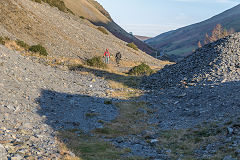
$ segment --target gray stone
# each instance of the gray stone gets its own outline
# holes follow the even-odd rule
[[[238,160],[236,158],[232,158],[232,156],[230,155],[226,156],[222,159],[225,160]]]
[[[0,160],[5,160],[9,159],[7,158],[7,154],[5,149],[3,145],[0,144]]]

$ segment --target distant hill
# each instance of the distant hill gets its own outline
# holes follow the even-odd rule
[[[82,17],[87,19],[93,23],[93,24],[104,27],[114,35],[120,39],[127,42],[134,42],[138,47],[140,49],[150,54],[154,52],[153,51],[151,47],[150,47],[145,43],[135,37],[127,32],[123,29],[117,24],[113,21],[110,15],[97,1],[93,0],[63,0],[67,7],[68,8],[75,14]]]
[[[153,37],[149,37],[145,36],[134,35],[136,38],[142,41],[145,41],[152,38]]]
[[[201,41],[203,45],[203,41],[206,33],[210,34],[213,29],[216,25],[217,24],[221,24],[224,28],[228,29],[232,28],[236,31],[240,31],[240,5],[238,5],[222,13],[202,22],[191,25],[175,30],[167,32],[146,41],[147,44],[160,51],[164,51],[166,54],[170,55],[185,56],[192,53],[192,50],[196,49],[198,41]]]

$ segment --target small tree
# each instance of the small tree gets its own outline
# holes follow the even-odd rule
[[[198,48],[201,48],[202,46],[200,40],[198,43]]]
[[[235,33],[235,30],[232,28],[230,28],[229,32],[228,30],[228,35]]]
[[[212,31],[212,35],[210,36],[206,33],[205,37],[204,42],[205,45],[212,42],[216,41],[225,37],[229,35],[234,33],[235,32],[233,28],[228,29],[230,30],[224,29],[223,28],[221,24],[217,24]],[[199,44],[198,45],[199,47]]]

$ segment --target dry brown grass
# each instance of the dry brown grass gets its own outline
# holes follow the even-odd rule
[[[62,159],[65,160],[84,160],[82,158],[78,157],[74,157],[69,154],[69,150],[66,145],[66,144],[59,142],[60,151],[60,155],[62,155]]]

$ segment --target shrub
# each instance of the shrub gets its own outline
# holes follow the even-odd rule
[[[108,35],[108,34],[107,30],[103,27],[98,27],[97,29],[103,33],[107,35]]]
[[[29,45],[25,43],[25,42],[20,40],[16,40],[17,45],[25,49],[25,50],[29,49]]]
[[[84,16],[80,16],[81,19],[85,19],[85,17]]]
[[[103,102],[105,103],[103,104],[109,105],[113,104],[111,103],[113,102],[108,100]]]
[[[34,45],[29,48],[29,51],[36,53],[39,53],[40,55],[47,56],[48,54],[45,48],[39,44],[38,45]]]
[[[128,43],[127,46],[137,51],[138,51],[138,47],[132,42],[133,43]]]
[[[145,75],[149,75],[153,74],[153,70],[147,65],[145,63],[141,63],[143,64],[133,67],[129,72],[129,74],[132,75],[140,76]]]
[[[87,60],[87,65],[94,67],[101,68],[106,68],[107,66],[103,61],[100,56],[96,56],[92,58]]]
[[[3,37],[0,37],[0,44],[5,45],[5,41]]]

